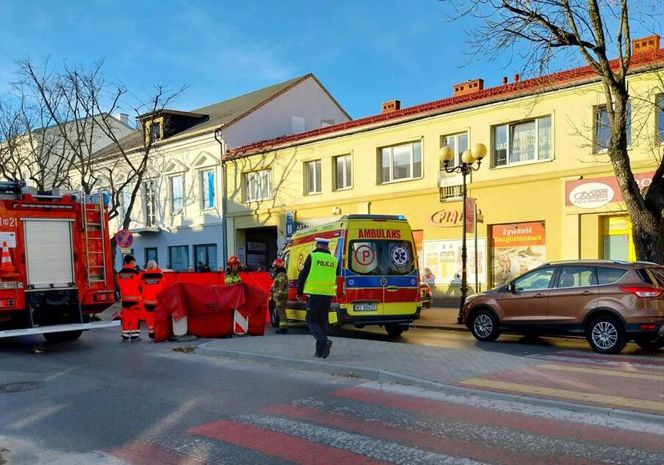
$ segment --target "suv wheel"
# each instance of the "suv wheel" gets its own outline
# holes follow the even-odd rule
[[[478,341],[494,341],[499,337],[500,333],[499,322],[497,316],[492,311],[483,309],[476,312],[472,315],[470,322],[470,328],[473,335]]]
[[[653,336],[647,337],[640,336],[642,337],[636,337],[634,341],[639,347],[647,351],[652,352],[656,351],[664,347],[664,338],[652,337]]]
[[[621,323],[617,318],[610,316],[603,316],[593,320],[587,328],[587,339],[593,350],[600,353],[609,354],[615,354],[620,353],[627,343],[626,333]]]

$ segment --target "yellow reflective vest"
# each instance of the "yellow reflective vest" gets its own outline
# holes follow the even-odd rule
[[[311,267],[304,286],[304,293],[310,295],[319,295],[336,296],[337,259],[331,254],[322,252],[313,252],[311,255]]]

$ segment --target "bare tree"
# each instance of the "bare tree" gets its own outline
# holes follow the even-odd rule
[[[643,27],[644,16],[629,10],[637,4],[625,0],[600,1],[594,0],[473,0],[458,3],[460,15],[471,15],[482,19],[484,27],[470,42],[476,50],[491,54],[508,51],[522,56],[527,63],[544,71],[552,59],[563,54],[580,57],[595,73],[599,79],[605,99],[610,133],[607,150],[607,156],[612,166],[633,226],[634,243],[638,259],[664,264],[664,163],[661,156],[657,157],[657,167],[650,186],[644,191],[639,190],[628,154],[629,95],[627,77],[636,59],[632,48],[631,29],[635,24]],[[613,61],[608,58],[610,53],[618,57]]]

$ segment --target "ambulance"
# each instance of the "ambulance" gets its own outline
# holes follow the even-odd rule
[[[347,215],[334,222],[297,231],[288,243],[283,252],[289,283],[287,318],[294,321],[304,321],[306,317],[306,304],[296,299],[297,279],[305,260],[315,247],[315,237],[327,238],[330,242],[330,252],[336,256],[339,264],[337,272],[337,294],[333,301],[328,323],[333,326],[350,325],[359,328],[374,325],[383,326],[390,338],[396,338],[409,328],[410,324],[419,317],[421,308],[417,259],[412,231],[405,217],[386,215]],[[270,307],[272,324],[278,323],[278,317],[271,302]]]

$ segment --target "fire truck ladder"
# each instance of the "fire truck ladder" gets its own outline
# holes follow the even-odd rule
[[[83,223],[85,242],[87,273],[88,286],[94,283],[106,283],[106,249],[107,245],[105,240],[106,234],[104,226],[104,203],[103,196],[99,194],[93,197],[99,199],[95,202],[88,203],[87,195],[82,195],[83,219]],[[92,219],[87,215],[92,214]]]

